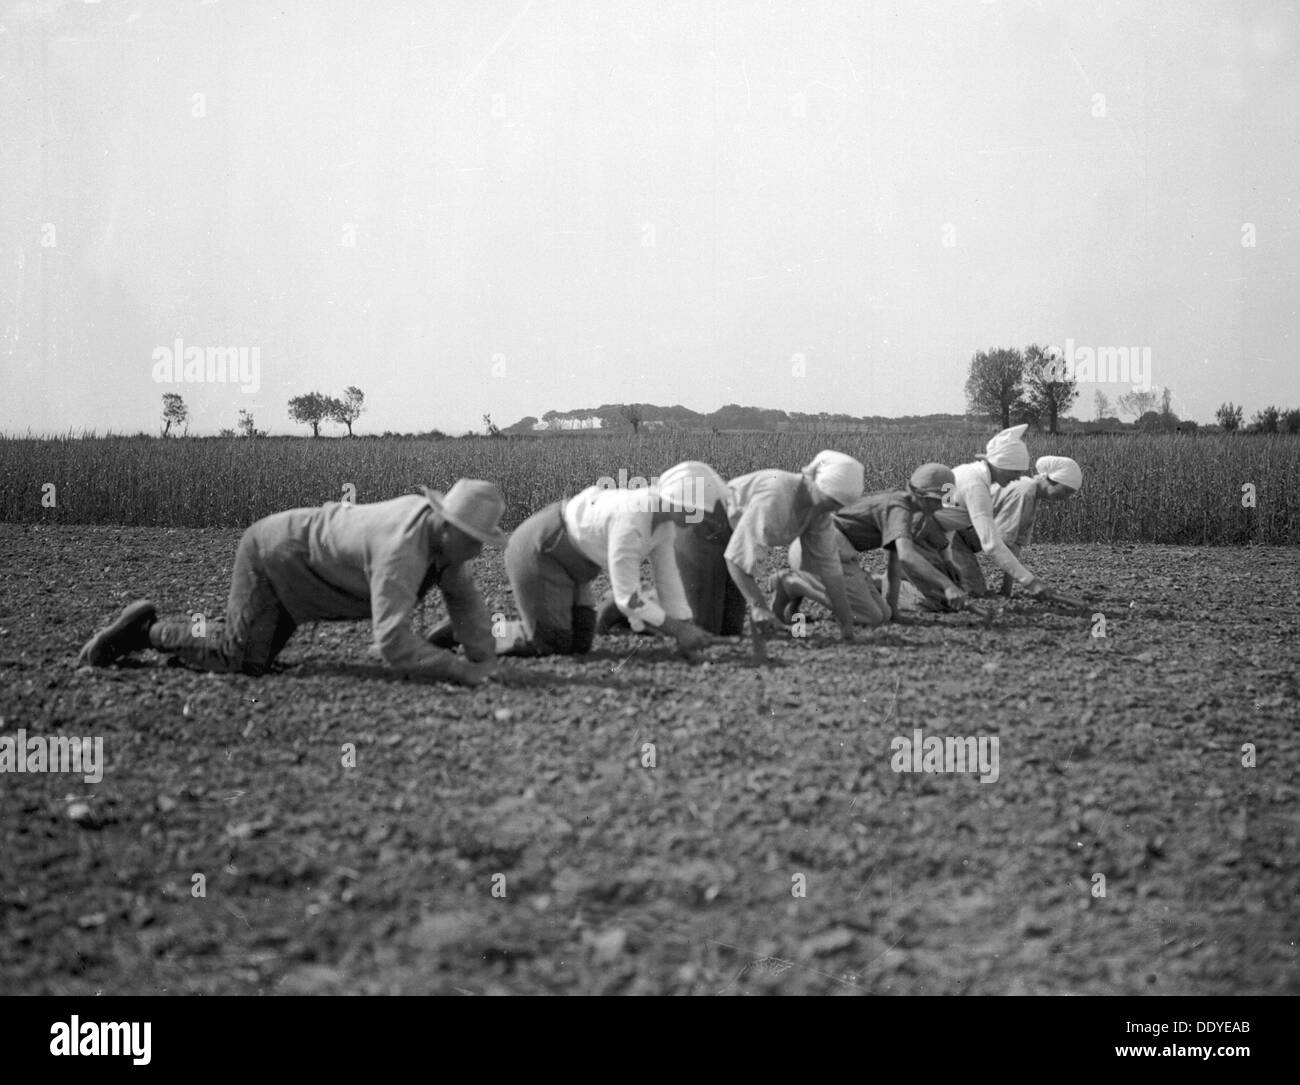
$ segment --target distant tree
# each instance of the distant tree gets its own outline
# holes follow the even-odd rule
[[[1263,434],[1274,434],[1278,432],[1278,426],[1281,413],[1277,407],[1271,405],[1256,413],[1249,428],[1249,432]]]
[[[995,422],[1000,422],[1003,429],[1010,427],[1013,407],[1018,403],[1023,403],[1025,362],[1019,351],[1013,348],[993,348],[988,351],[978,351],[971,359],[965,390],[968,413],[984,416]]]
[[[268,433],[264,430],[257,430],[255,424],[254,417],[250,410],[240,409],[239,414],[238,429],[241,436],[250,438],[259,437],[265,437]]]
[[[1300,433],[1300,409],[1293,408],[1285,411],[1281,417],[1281,430],[1289,434],[1295,434]]]
[[[1041,426],[1042,420],[1047,423],[1049,433],[1057,434],[1059,418],[1067,413],[1079,393],[1076,379],[1065,377],[1064,368],[1059,362],[1059,352],[1054,348],[1051,358],[1038,344],[1030,344],[1024,351],[1025,401]]]
[[[335,407],[339,402],[334,398],[319,392],[314,391],[290,399],[288,403],[290,416],[294,421],[312,426],[312,437],[319,437],[319,427],[322,422],[335,416]]]
[[[1091,423],[1084,424],[1086,432],[1117,432],[1125,429],[1125,424],[1118,418],[1113,416],[1109,416],[1104,418],[1098,419]]]
[[[1096,420],[1100,421],[1110,415],[1111,409],[1111,405],[1109,397],[1099,389],[1094,393],[1095,414]]]
[[[492,421],[489,414],[482,415],[484,424],[486,435],[490,437],[498,437],[502,436],[500,429]]]
[[[644,420],[643,410],[641,406],[637,404],[629,404],[623,406],[620,411],[621,416],[631,425],[634,435],[639,433],[640,426]]]
[[[364,411],[364,393],[355,386],[350,386],[345,389],[345,394],[343,400],[335,400],[335,408],[331,416],[333,420],[347,427],[349,437],[353,436],[352,425]]]
[[[168,436],[173,423],[179,427],[185,424],[188,419],[188,409],[179,393],[162,393],[164,426],[163,437]]]
[[[1016,400],[1010,407],[1009,416],[1011,425],[1027,424],[1036,431],[1043,429],[1044,416],[1038,405],[1029,399],[1022,398]]]
[[[1119,396],[1117,402],[1118,409],[1123,413],[1132,415],[1135,419],[1139,419],[1148,412],[1155,411],[1160,401],[1155,389],[1143,391],[1136,390]]]
[[[1180,420],[1172,409],[1172,395],[1170,387],[1166,386],[1162,389],[1160,414],[1165,428],[1171,430],[1177,430]]]
[[[236,438],[236,433],[234,429],[226,427],[219,430],[218,436],[222,438]]]
[[[1215,415],[1216,421],[1223,431],[1229,433],[1239,430],[1242,424],[1243,414],[1243,408],[1228,401],[1218,408]]]
[[[1135,426],[1138,431],[1146,433],[1160,432],[1166,428],[1161,414],[1153,410],[1148,410],[1135,421]]]

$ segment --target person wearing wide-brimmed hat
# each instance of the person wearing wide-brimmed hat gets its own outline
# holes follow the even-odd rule
[[[647,488],[620,489],[594,485],[534,513],[515,530],[505,552],[506,570],[521,618],[499,623],[497,652],[512,656],[575,655],[588,653],[594,642],[597,616],[591,582],[603,571],[609,575],[613,603],[636,631],[650,631],[675,640],[678,650],[690,657],[712,639],[693,622],[673,553],[677,532],[683,526],[712,517],[726,486],[706,464],[682,463]],[[652,588],[641,586],[641,562],[651,563]],[[445,642],[446,632],[439,630],[434,635]]]
[[[959,610],[967,594],[921,555],[912,538],[919,525],[939,509],[943,495],[955,485],[953,471],[944,464],[926,463],[914,470],[905,489],[869,493],[832,514],[848,598],[857,624],[877,626],[900,618],[898,603],[902,569],[923,582]],[[801,543],[797,539],[788,551],[791,571],[778,574],[772,610],[779,620],[789,623],[805,598],[829,607],[829,601],[822,580],[805,566]],[[883,548],[888,556],[883,591],[861,565],[861,553]]]
[[[97,632],[81,650],[81,662],[104,666],[133,651],[154,648],[197,670],[262,675],[303,621],[371,619],[376,650],[387,664],[408,674],[476,685],[496,669],[490,618],[467,565],[486,545],[503,547],[508,537],[498,529],[505,504],[496,486],[487,481],[460,479],[445,496],[432,490],[371,504],[339,502],[278,512],[253,523],[244,533],[237,548],[225,622],[182,618],[159,621],[153,604],[143,599],[128,606],[114,622]],[[412,631],[411,620],[416,606],[433,586],[441,590],[466,659],[438,649]]]
[[[676,557],[695,621],[710,633],[733,636],[743,633],[747,603],[753,628],[765,632],[785,627],[773,613],[755,578],[761,558],[769,548],[801,541],[806,562],[822,578],[828,602],[846,641],[854,640],[854,615],[847,594],[830,514],[862,496],[864,472],[861,462],[835,450],[822,450],[800,473],[767,468],[734,478],[727,485],[727,523],[703,522],[679,533]]]
[[[992,487],[1008,485],[1025,474],[1031,461],[1023,437],[1028,425],[1022,424],[1001,431],[988,441],[985,452],[971,462],[953,468],[955,483],[925,529],[917,537],[918,546],[924,558],[972,596],[981,597],[989,593],[971,545],[960,536],[964,530],[971,529],[981,551],[997,564],[1006,576],[1033,596],[1081,608],[1084,602],[1054,590],[1023,565],[1004,541],[994,513]],[[927,583],[911,581],[933,605],[946,606]]]

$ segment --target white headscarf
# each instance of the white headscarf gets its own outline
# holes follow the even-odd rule
[[[731,491],[724,480],[708,465],[699,461],[687,461],[669,468],[658,480],[657,489],[661,501],[691,512],[698,510],[707,515],[720,501],[730,517],[732,501]]]
[[[1067,486],[1077,492],[1081,487],[1083,478],[1081,469],[1076,461],[1071,458],[1062,456],[1042,456],[1035,462],[1035,469],[1037,473],[1045,476],[1051,480]]]
[[[848,455],[832,450],[822,450],[803,470],[821,491],[845,506],[863,496],[865,471],[861,463]]]
[[[1028,470],[1030,462],[1028,449],[1022,438],[1028,427],[1026,423],[1002,431],[989,440],[986,447],[985,459],[993,466],[1009,470],[1022,471]]]

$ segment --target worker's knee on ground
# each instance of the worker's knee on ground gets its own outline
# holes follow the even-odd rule
[[[597,622],[596,608],[588,606],[574,606],[571,611],[572,631],[571,650],[572,654],[586,654],[591,650],[594,640]]]
[[[537,655],[567,655],[574,654],[574,630],[570,628],[539,624],[536,627],[530,640],[531,646]]]

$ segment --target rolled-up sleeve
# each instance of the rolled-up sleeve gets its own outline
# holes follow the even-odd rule
[[[783,517],[775,507],[777,496],[769,492],[756,494],[746,506],[735,526],[725,551],[725,558],[752,576],[756,573],[760,560],[769,548],[767,539]]]
[[[682,620],[691,621],[693,616],[677,564],[675,552],[675,540],[676,530],[671,524],[666,529],[662,529],[656,538],[650,557],[653,579],[660,604],[667,615]]]
[[[619,609],[633,624],[635,629],[640,622],[657,627],[663,623],[665,612],[661,605],[641,589],[640,570],[643,557],[649,548],[649,541],[641,523],[626,517],[613,517],[610,522],[607,545],[608,574],[615,603]]]
[[[799,536],[805,560],[824,581],[843,580],[844,575],[833,521],[829,513],[816,515]]]

